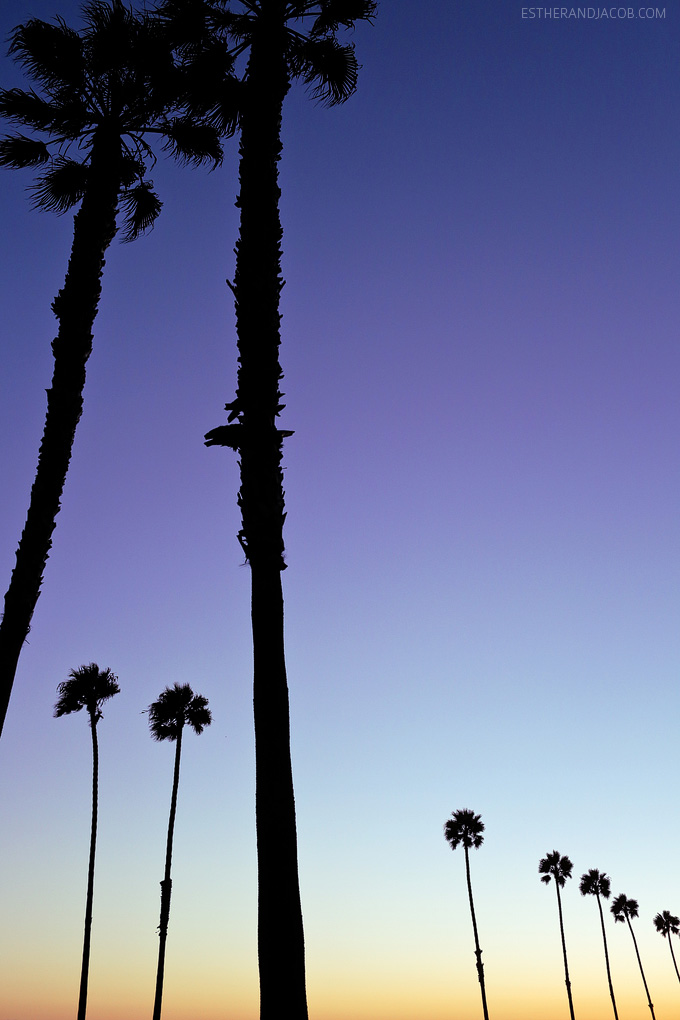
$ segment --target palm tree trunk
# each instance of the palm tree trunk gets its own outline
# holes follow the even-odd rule
[[[597,900],[600,917],[604,948],[607,975],[609,988],[615,1019],[618,1020],[618,1016],[613,987],[611,976],[605,927],[603,913],[599,894],[596,893]]]
[[[571,1020],[575,1020],[568,966],[566,946],[566,942],[564,933],[562,909],[558,883],[555,879],[555,886],[557,894],[558,909],[563,956],[565,973],[565,982],[566,986]]]
[[[680,971],[679,973],[674,953],[672,946],[671,935],[671,931],[668,934],[668,941],[674,967],[679,981],[680,981]]]
[[[246,104],[242,113],[240,152],[240,224],[234,284],[239,354],[237,397],[241,483],[239,498],[242,514],[241,543],[251,567],[254,668],[254,717],[256,768],[256,815],[258,870],[258,945],[261,1020],[307,1020],[303,923],[299,888],[295,807],[290,750],[289,702],[284,649],[283,596],[282,592],[284,499],[281,463],[283,433],[275,427],[281,398],[279,385],[282,374],[278,356],[280,340],[281,245],[282,231],[279,213],[278,163],[281,151],[281,116],[289,81],[284,54],[284,3],[280,0],[262,0],[259,23],[255,26],[246,78]]]
[[[95,860],[98,814],[98,745],[96,727],[96,712],[90,712],[90,721],[93,759],[91,831],[85,916],[83,949],[77,1020],[85,1020],[87,1001],[93,904]]]
[[[36,474],[32,488],[26,521],[16,554],[16,563],[6,595],[0,629],[0,735],[2,730],[21,650],[29,632],[33,614],[39,595],[71,456],[76,429],[82,413],[86,366],[92,347],[92,328],[97,313],[106,251],[116,232],[116,218],[120,179],[119,164],[121,148],[119,137],[98,139],[93,143],[90,173],[91,184],[75,217],[72,247],[65,281],[52,306],[58,322],[58,333],[52,344],[54,366],[51,388],[47,390],[47,409]]]
[[[486,998],[484,974],[482,961],[481,959],[482,953],[479,942],[475,911],[474,906],[470,872],[468,847],[464,845],[466,869],[466,875],[470,909],[472,921],[475,945],[476,966],[480,985],[483,1009],[484,1020],[489,1020]]]
[[[654,1008],[651,999],[644,972],[636,940],[630,919],[626,912],[626,919],[633,941],[638,963],[644,986],[652,1018],[652,1020],[655,1020]]]
[[[169,919],[172,882],[171,875],[172,852],[180,770],[181,745],[182,741],[182,727],[178,733],[176,744],[173,783],[167,839],[164,879],[161,883],[161,899],[159,933],[159,948],[154,1006],[153,1013],[153,1020],[160,1020],[164,977],[165,954]]]

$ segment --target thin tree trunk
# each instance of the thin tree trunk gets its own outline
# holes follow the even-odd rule
[[[644,986],[648,1003],[653,1020],[655,1020],[654,1008],[651,999],[644,972],[636,940],[630,919],[626,912],[626,919],[633,941],[638,963]]]
[[[82,413],[86,366],[92,347],[92,328],[97,313],[106,251],[115,235],[119,182],[120,138],[108,139],[93,143],[90,177],[92,182],[75,217],[72,247],[65,282],[51,306],[59,323],[57,335],[52,344],[54,367],[51,387],[47,391],[47,410],[35,479],[32,487],[26,521],[16,554],[16,562],[5,598],[0,630],[0,735],[3,727],[21,650],[30,630],[32,617],[40,592],[72,452],[76,429]]]
[[[610,994],[615,1018],[618,1020],[618,1015],[611,976],[605,927],[603,913],[599,894],[596,893],[597,900],[600,917],[604,948],[607,975]]]
[[[564,933],[563,919],[559,889],[559,885],[556,879],[555,884],[557,895],[561,940],[562,944],[565,975],[565,981],[568,999],[571,1020],[575,1020],[571,988],[571,984],[569,976],[565,936]]]
[[[170,908],[172,882],[171,877],[172,852],[180,771],[180,763],[182,736],[183,728],[179,728],[176,744],[173,783],[167,839],[164,879],[161,883],[161,899],[159,931],[159,948],[154,1006],[153,1013],[153,1020],[160,1020],[161,1012],[164,975],[165,955]]]
[[[98,745],[96,727],[96,712],[91,712],[90,717],[90,722],[92,742],[93,764],[92,789],[92,808],[91,831],[85,916],[83,948],[77,1020],[85,1020],[86,1014],[89,972],[94,883],[96,842],[98,815]]]
[[[482,953],[479,942],[477,926],[473,900],[470,872],[468,847],[464,845],[468,894],[473,928],[475,947],[476,965],[481,992],[484,1020],[489,1020],[486,997],[484,973],[482,961],[481,957]]]
[[[672,946],[671,938],[671,934],[669,931],[668,936],[668,941],[671,954],[677,977],[680,982],[680,971],[679,973],[674,953]]]
[[[285,4],[280,0],[263,0],[253,36],[246,78],[246,98],[241,120],[239,209],[241,214],[234,283],[239,355],[237,396],[231,410],[239,416],[239,425],[230,427],[239,437],[228,442],[240,453],[242,530],[238,536],[251,567],[254,668],[254,717],[256,768],[256,814],[258,869],[258,945],[261,1020],[307,1020],[304,937],[299,887],[295,809],[290,749],[289,703],[284,648],[283,596],[282,592],[284,499],[281,463],[283,432],[276,428],[276,418],[281,408],[279,349],[280,339],[281,245],[282,231],[279,213],[278,163],[281,151],[281,116],[289,81],[284,54]]]

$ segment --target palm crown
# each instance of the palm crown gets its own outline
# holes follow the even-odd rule
[[[54,708],[54,716],[59,717],[79,711],[85,707],[95,724],[102,717],[101,705],[120,691],[117,676],[108,668],[100,670],[95,662],[70,671],[69,678],[58,685],[59,697]]]
[[[627,898],[625,894],[619,894],[613,901],[610,908],[615,920],[622,922],[628,919],[638,917],[638,903],[635,899]]]
[[[559,887],[564,887],[567,878],[572,878],[572,873],[573,865],[570,859],[566,856],[562,856],[556,850],[540,860],[538,869],[541,876],[541,881],[548,885],[552,877]]]
[[[606,899],[610,897],[611,885],[609,877],[604,873],[600,873],[598,869],[590,869],[587,873],[583,874],[580,880],[580,891],[583,896],[588,894],[601,896]]]
[[[145,135],[163,134],[165,148],[184,161],[199,163],[208,160],[218,164],[222,152],[214,129],[168,113],[181,90],[181,78],[158,20],[147,14],[136,16],[118,0],[92,0],[83,7],[85,27],[81,34],[58,19],[53,23],[32,19],[12,32],[10,50],[40,91],[15,88],[0,91],[0,115],[45,137],[8,136],[0,141],[0,164],[13,168],[46,167],[32,188],[35,206],[61,213],[76,205],[84,196],[92,175],[92,158],[97,139],[120,139],[117,171],[124,214],[125,240],[132,240],[154,223],[162,205],[146,175],[146,160],[155,161]]]
[[[665,937],[670,937],[670,934],[680,935],[680,918],[671,914],[669,911],[665,910],[656,915],[653,920],[656,930]]]
[[[167,687],[155,702],[148,707],[149,724],[152,737],[156,740],[176,740],[185,725],[190,726],[197,735],[213,720],[208,705],[208,701],[204,696],[194,694],[189,684],[175,684],[171,687]]]
[[[482,844],[484,839],[483,834],[485,827],[480,815],[476,814],[471,809],[459,809],[453,813],[452,817],[445,823],[444,831],[446,839],[454,851],[460,844],[465,848],[479,848]]]

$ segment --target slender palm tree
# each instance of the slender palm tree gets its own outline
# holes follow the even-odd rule
[[[652,1016],[652,1020],[655,1020],[654,1008],[651,999],[642,964],[637,943],[630,919],[638,917],[638,904],[636,900],[627,898],[625,894],[621,894],[613,900],[610,908],[616,922],[627,922],[628,926],[634,945],[638,963],[644,986],[647,998],[648,1005]]]
[[[249,53],[239,100],[240,153],[239,192],[240,226],[233,283],[239,358],[236,398],[226,406],[229,422],[206,434],[206,444],[228,446],[239,453],[241,483],[238,499],[243,519],[238,538],[251,568],[254,665],[254,719],[256,750],[256,814],[258,869],[258,946],[261,1020],[278,1019],[283,1009],[292,1020],[307,1019],[303,925],[299,886],[295,808],[290,748],[289,700],[284,651],[282,571],[285,567],[283,533],[285,514],[281,461],[283,438],[293,433],[278,428],[276,419],[283,408],[279,357],[282,231],[279,210],[278,164],[282,153],[281,130],[284,102],[294,79],[310,87],[313,96],[330,106],[344,102],[356,89],[358,66],[352,45],[341,45],[337,32],[373,18],[376,6],[374,0],[166,0],[158,8],[167,25],[175,25],[180,38],[196,40],[207,31],[206,52],[212,53],[217,38],[236,56]],[[215,97],[196,75],[197,87],[188,110],[219,124],[224,114],[223,96]]]
[[[596,896],[600,918],[604,949],[607,976],[609,988],[615,1019],[618,1020],[618,1015],[611,976],[610,966],[601,897],[608,899],[611,891],[611,884],[608,876],[596,869],[592,869],[583,874],[580,881],[580,891],[582,895],[592,895]]]
[[[183,728],[188,725],[198,735],[212,720],[207,699],[201,695],[194,694],[189,684],[176,684],[172,687],[165,688],[157,700],[148,707],[150,733],[155,740],[174,740],[176,744],[172,793],[167,838],[164,878],[161,882],[161,901],[159,930],[159,948],[153,1020],[160,1020],[164,977],[165,955],[169,917],[172,882],[171,877],[172,852],[179,780]]]
[[[656,930],[661,934],[668,939],[669,948],[678,980],[680,981],[680,974],[674,954],[672,945],[671,934],[680,935],[680,918],[669,913],[669,911],[665,910],[656,915],[653,920]]]
[[[119,208],[126,241],[131,241],[153,224],[162,206],[145,171],[154,158],[147,137],[161,134],[166,148],[185,161],[218,163],[222,153],[215,129],[171,113],[183,84],[159,22],[147,15],[134,16],[119,0],[92,0],[83,7],[84,29],[79,33],[59,19],[53,24],[33,18],[12,32],[10,51],[39,90],[0,90],[0,114],[33,133],[8,136],[0,141],[0,164],[12,168],[43,168],[32,188],[35,207],[60,213],[80,205],[74,221],[72,246],[65,281],[52,306],[59,328],[52,345],[54,368],[36,474],[0,626],[0,729],[1,733],[21,651],[40,592],[72,452],[75,433],[82,411],[86,366],[92,347],[92,330],[98,307],[106,252],[117,231]]]
[[[548,884],[554,878],[557,898],[561,940],[565,973],[565,980],[571,1020],[574,1020],[574,1011],[569,973],[560,894],[560,888],[564,887],[566,880],[572,877],[573,864],[567,856],[562,856],[555,850],[539,861],[539,872],[542,882]]]
[[[479,941],[470,874],[469,855],[469,848],[479,848],[482,844],[484,839],[483,834],[485,827],[480,815],[476,814],[468,809],[459,809],[453,813],[451,818],[445,823],[444,830],[445,837],[453,851],[461,844],[464,849],[468,895],[474,936],[477,974],[480,985],[484,1020],[488,1020],[488,1012],[485,987],[484,972],[481,956],[482,952]]]
[[[70,671],[69,678],[58,685],[59,696],[54,709],[54,716],[59,717],[85,709],[88,713],[91,732],[93,764],[92,783],[92,813],[85,918],[82,961],[77,1020],[85,1020],[87,999],[93,903],[95,859],[98,812],[98,772],[99,762],[97,732],[97,724],[102,717],[102,705],[120,691],[117,678],[109,668],[100,670],[95,662]]]

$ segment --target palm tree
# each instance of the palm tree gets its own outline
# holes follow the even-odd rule
[[[615,1018],[618,1020],[618,1016],[611,975],[603,912],[601,902],[601,897],[609,899],[611,889],[609,877],[605,873],[601,873],[596,869],[590,869],[587,873],[583,874],[580,881],[580,891],[582,895],[595,895],[597,902],[601,924],[608,984]]]
[[[69,678],[58,685],[59,696],[54,709],[54,716],[59,717],[86,709],[88,714],[91,732],[93,763],[92,786],[92,814],[83,949],[77,1020],[85,1020],[87,999],[93,901],[95,858],[98,811],[98,754],[97,723],[102,717],[102,704],[119,692],[118,678],[108,668],[100,670],[95,662],[70,671]]]
[[[627,898],[625,894],[621,894],[613,900],[610,908],[616,922],[627,922],[628,926],[634,945],[638,963],[644,986],[647,997],[647,1000],[653,1020],[655,1020],[654,1010],[641,961],[637,943],[630,919],[638,917],[638,904],[636,900]]]
[[[58,19],[54,24],[32,18],[12,32],[10,50],[39,90],[0,89],[0,115],[35,132],[38,137],[17,134],[0,139],[0,164],[12,168],[43,167],[32,189],[35,207],[62,213],[80,204],[74,223],[72,247],[65,281],[52,306],[58,322],[58,333],[52,344],[54,368],[36,474],[0,626],[0,734],[4,721],[21,650],[29,631],[51,545],[77,427],[82,412],[86,365],[92,348],[92,330],[98,307],[106,251],[117,232],[117,214],[121,206],[125,241],[131,241],[154,223],[162,205],[145,173],[153,156],[146,135],[163,134],[166,148],[185,161],[218,163],[222,154],[216,130],[167,113],[183,84],[158,22],[147,15],[135,16],[118,0],[92,0],[83,7],[85,27],[80,34]]]
[[[184,726],[189,725],[197,735],[213,720],[205,696],[194,694],[189,685],[175,683],[172,688],[167,687],[148,709],[151,736],[156,740],[174,740],[176,744],[173,782],[167,840],[164,878],[161,883],[161,900],[159,934],[159,950],[153,1020],[160,1020],[164,975],[165,953],[170,909],[172,852],[179,780],[182,737]]]
[[[572,878],[573,864],[567,856],[562,856],[555,850],[539,861],[539,872],[542,882],[549,884],[552,877],[554,879],[557,896],[560,929],[565,973],[565,979],[571,1020],[574,1020],[574,1012],[569,973],[560,894],[560,888],[564,886],[567,878]]]
[[[653,920],[657,931],[667,938],[675,970],[680,982],[680,977],[672,946],[671,934],[680,935],[680,918],[669,913],[669,911],[665,910],[656,915]]]
[[[206,434],[206,444],[228,446],[239,453],[242,526],[238,537],[251,568],[254,665],[254,722],[256,746],[256,814],[258,869],[258,944],[261,1020],[278,1019],[283,1009],[292,1020],[307,1020],[303,926],[299,887],[295,809],[290,749],[289,698],[285,663],[281,572],[285,567],[283,533],[285,514],[281,461],[283,438],[293,433],[277,428],[277,418],[283,408],[279,357],[282,230],[279,211],[278,165],[282,152],[281,129],[284,101],[295,78],[311,88],[313,96],[330,106],[344,102],[356,89],[358,66],[353,47],[338,42],[338,31],[372,19],[376,6],[374,0],[241,0],[164,0],[158,8],[164,19],[186,38],[199,39],[204,28],[208,33],[205,51],[211,54],[217,38],[237,56],[249,51],[239,102],[240,149],[239,230],[234,281],[230,284],[235,300],[239,363],[236,398],[226,406],[229,422]],[[188,109],[219,124],[225,112],[222,101],[200,86]]]
[[[454,851],[461,843],[464,849],[468,895],[474,935],[477,975],[480,985],[484,1020],[488,1020],[488,1011],[487,1007],[483,966],[481,958],[482,952],[480,947],[472,891],[469,861],[469,848],[478,848],[483,844],[483,834],[485,827],[480,815],[474,814],[470,809],[461,809],[454,812],[449,820],[445,823],[444,830],[445,837]]]

